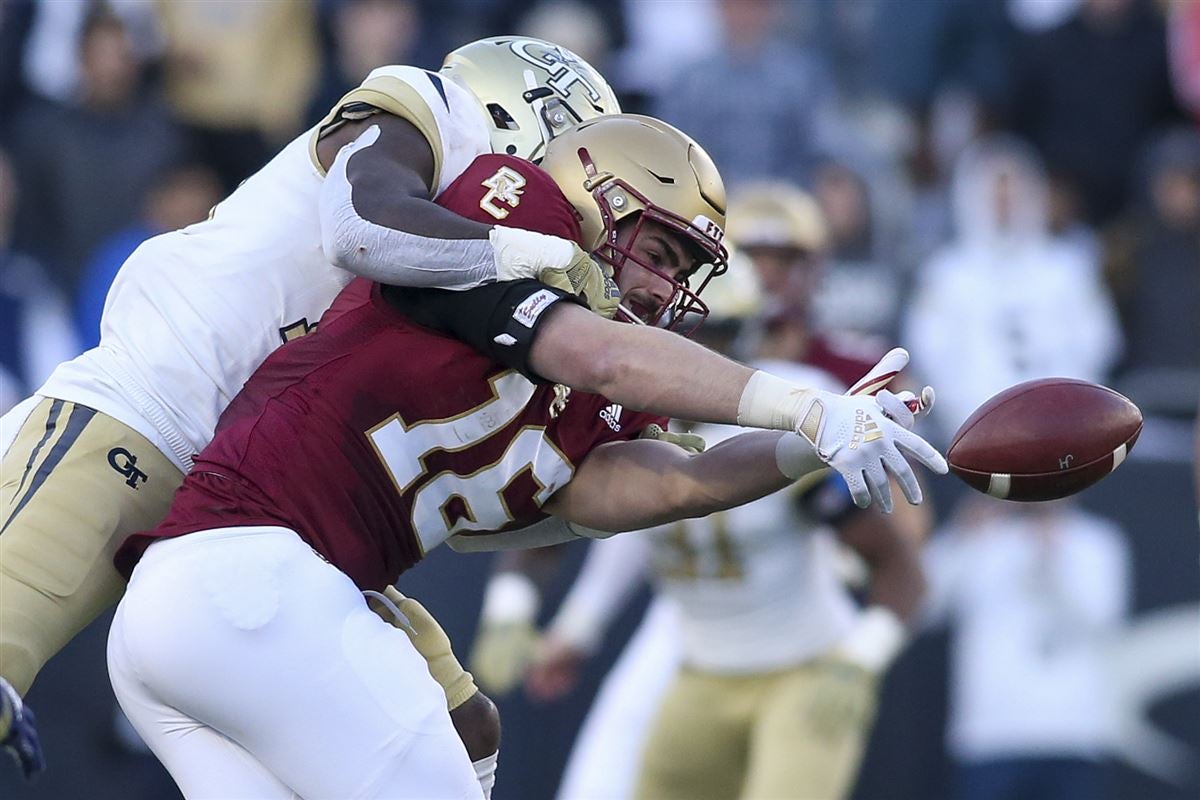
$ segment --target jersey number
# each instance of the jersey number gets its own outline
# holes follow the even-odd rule
[[[533,499],[539,505],[547,501],[556,489],[569,480],[574,469],[538,426],[525,427],[514,436],[500,459],[465,474],[443,469],[424,482],[431,473],[426,466],[426,458],[436,452],[470,454],[471,449],[516,419],[532,397],[536,386],[516,372],[505,372],[492,380],[493,399],[462,414],[441,420],[423,421],[408,426],[396,415],[367,434],[402,495],[419,483],[423,483],[412,499],[412,525],[424,553],[460,531],[493,531],[515,521],[505,499],[505,490],[524,474],[530,476],[538,489]]]
[[[664,577],[676,580],[712,579],[721,580],[741,580],[744,576],[743,556],[728,529],[726,512],[719,512],[708,517],[712,527],[712,539],[708,546],[699,545],[690,538],[687,523],[679,521],[663,537],[671,552],[670,563],[663,568]],[[710,557],[705,559],[706,550]]]

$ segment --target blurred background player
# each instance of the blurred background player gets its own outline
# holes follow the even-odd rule
[[[579,577],[536,652],[527,687],[536,699],[555,699],[575,686],[583,660],[595,649],[612,618],[644,577],[652,579],[660,592],[607,681],[578,738],[558,794],[559,798],[843,797],[849,794],[873,715],[877,681],[904,642],[906,625],[920,601],[923,584],[916,552],[930,520],[924,512],[886,516],[850,508],[844,486],[836,476],[701,520],[687,520],[647,534],[594,542]],[[824,247],[824,225],[813,198],[786,185],[749,185],[731,200],[732,239],[748,256],[709,293],[714,317],[697,333],[713,346],[749,346],[770,357],[769,368],[837,386],[837,378],[808,364],[825,364],[850,375],[864,363],[838,351],[808,327],[808,300],[817,284]],[[484,618],[472,664],[480,680],[495,690],[522,678],[518,648],[532,641],[534,585],[508,570],[497,575],[485,596]],[[843,585],[834,531],[866,565],[871,582],[867,611],[858,612]],[[704,425],[675,441],[693,447],[722,440],[732,429]],[[765,333],[743,330],[760,310],[773,322]]]

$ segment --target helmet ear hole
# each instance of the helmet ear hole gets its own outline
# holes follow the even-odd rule
[[[616,95],[600,73],[576,54],[550,42],[523,36],[504,36],[479,40],[462,46],[447,55],[440,72],[469,91],[479,100],[495,153],[505,152],[508,144],[516,144],[517,150],[511,154],[537,162],[551,138],[566,132],[580,122],[609,113],[620,113],[620,105]]]
[[[489,103],[486,107],[492,120],[494,125],[499,129],[504,130],[519,130],[520,126],[512,116],[504,107],[496,103]]]

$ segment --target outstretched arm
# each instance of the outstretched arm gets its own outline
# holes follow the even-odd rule
[[[426,136],[409,120],[381,112],[359,121],[349,122],[319,141],[316,153],[327,172],[320,203],[323,244],[327,257],[336,265],[372,279],[396,285],[435,286],[468,288],[496,278],[488,239],[491,226],[468,219],[433,203],[435,158]]]
[[[740,398],[755,371],[672,332],[646,326],[605,320],[581,308],[560,304],[537,329],[529,354],[529,366],[541,377],[579,390],[598,394],[627,407],[679,419],[736,425]]]
[[[914,415],[897,396],[881,390],[908,362],[908,353],[894,349],[845,396],[795,385],[764,372],[738,364],[680,336],[656,328],[611,322],[560,302],[538,327],[529,352],[529,365],[539,376],[584,391],[600,394],[627,407],[681,419],[798,432],[810,446],[809,452],[844,476],[857,505],[864,507],[875,501],[886,511],[892,509],[889,473],[896,478],[909,502],[920,503],[922,493],[907,457],[942,475],[948,470],[944,459],[926,442],[911,432]],[[925,411],[932,402],[932,390],[924,391],[921,399],[911,398],[913,406]]]
[[[554,494],[544,508],[547,512],[581,526],[602,531],[627,531],[646,528],[689,517],[699,517],[752,501],[790,484],[800,474],[787,466],[789,457],[802,460],[807,449],[810,459],[798,467],[802,474],[823,465],[811,455],[811,449],[798,435],[773,432],[754,432],[735,436],[699,454],[691,456],[674,445],[647,439],[611,443],[592,450],[567,485]]]
[[[488,285],[464,294],[434,290],[410,291],[390,297],[394,305],[410,318],[460,339],[503,364],[529,375],[595,394],[637,410],[683,419],[801,433],[806,448],[792,447],[807,464],[793,478],[828,464],[845,477],[856,504],[865,507],[875,501],[886,511],[891,509],[889,474],[895,477],[909,501],[918,504],[923,496],[908,458],[944,475],[948,468],[943,458],[911,429],[915,417],[902,396],[892,395],[882,388],[907,364],[908,354],[901,349],[892,350],[846,396],[798,385],[729,360],[678,335],[651,327],[609,321],[578,307],[534,281]],[[908,400],[914,409],[926,409],[932,402],[932,389]]]

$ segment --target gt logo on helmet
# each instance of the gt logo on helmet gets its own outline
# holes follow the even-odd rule
[[[577,69],[588,67],[573,54],[560,47],[529,39],[520,39],[511,42],[510,47],[513,53],[529,63],[549,72],[552,76],[546,83],[563,97],[568,99],[572,85],[578,83],[584,87],[590,99],[594,102],[601,102],[602,95]],[[531,48],[537,48],[539,52],[531,52]]]

